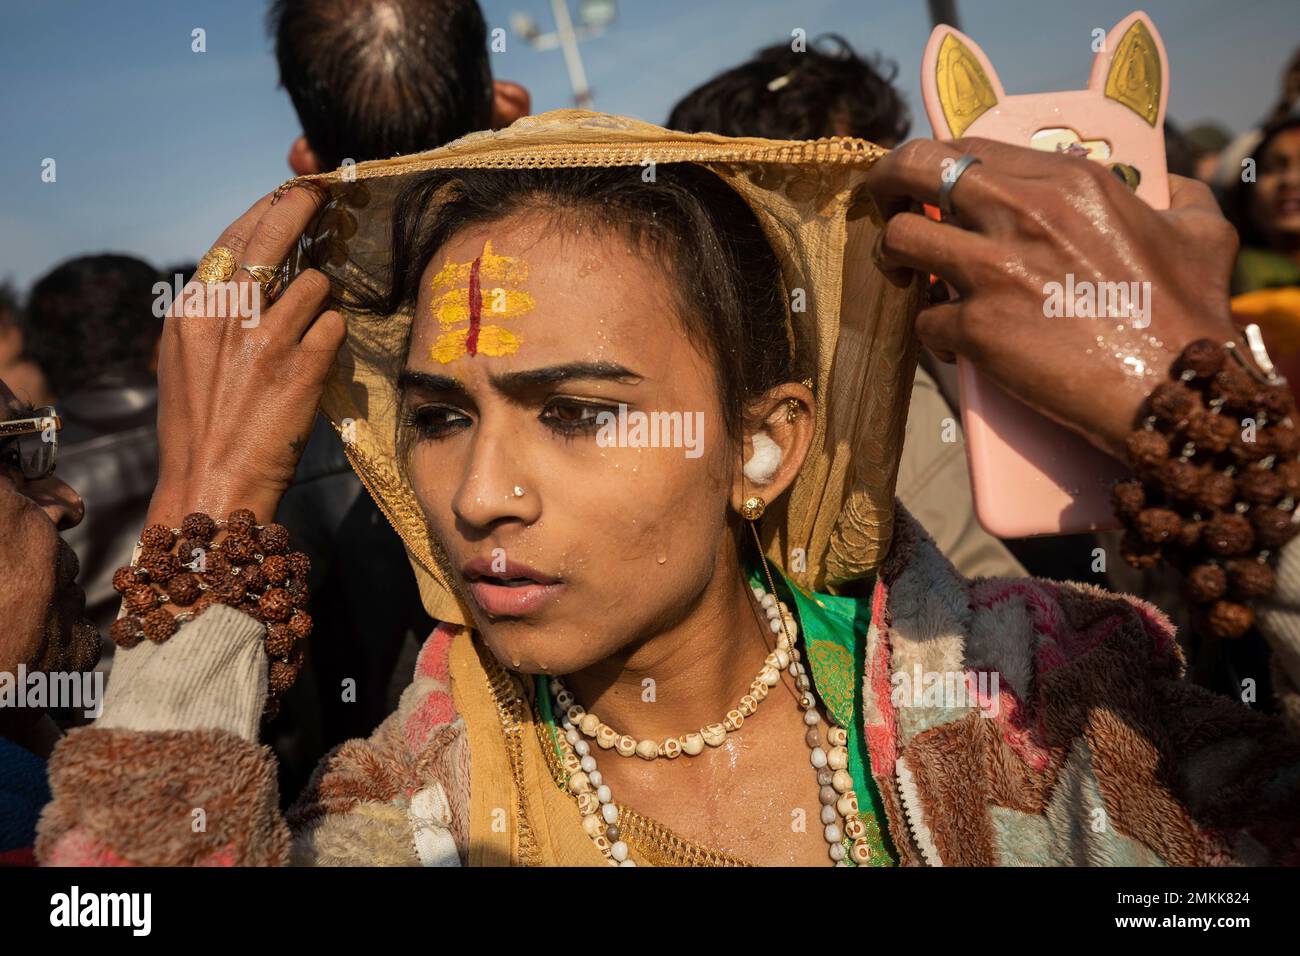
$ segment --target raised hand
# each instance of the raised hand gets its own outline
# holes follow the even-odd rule
[[[1084,434],[1099,446],[1122,458],[1124,438],[1145,395],[1164,378],[1169,365],[1186,344],[1203,336],[1222,342],[1234,337],[1228,302],[1229,278],[1237,247],[1236,233],[1221,215],[1208,188],[1198,182],[1171,176],[1171,209],[1157,211],[1135,196],[1116,175],[1096,162],[979,139],[950,141],[914,140],[885,157],[870,170],[869,187],[887,222],[881,249],[881,265],[888,270],[911,269],[936,274],[952,285],[961,298],[924,308],[916,325],[922,340],[939,354],[960,354],[1028,404]],[[1052,284],[1066,285],[1068,276],[1094,283],[1137,283],[1141,293],[1149,292],[1144,316],[1126,319],[1049,316]],[[957,181],[950,198],[961,228],[907,211],[916,201],[937,205],[944,164],[968,153],[982,159]]]
[[[186,513],[200,510],[219,517],[236,508],[251,508],[261,523],[270,520],[293,475],[336,354],[346,335],[341,314],[324,310],[330,293],[329,281],[317,270],[302,271],[271,305],[256,278],[245,267],[276,266],[290,253],[320,202],[311,190],[295,187],[273,204],[271,195],[262,198],[225,230],[213,248],[229,250],[226,262],[240,266],[228,282],[214,286],[194,281],[165,320],[159,355],[159,410],[160,475],[148,522],[177,526]]]

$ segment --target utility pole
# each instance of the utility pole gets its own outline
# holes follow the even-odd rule
[[[554,32],[542,34],[536,20],[529,14],[518,12],[511,15],[512,30],[539,52],[558,48],[562,51],[575,103],[580,109],[593,109],[594,103],[578,45],[580,41],[601,36],[616,16],[616,0],[580,0],[576,28],[569,11],[567,0],[550,0],[555,26]]]
[[[929,9],[932,22],[932,26],[947,25],[955,29],[960,30],[956,7],[956,0],[928,0]]]

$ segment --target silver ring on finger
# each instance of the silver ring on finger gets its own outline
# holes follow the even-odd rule
[[[981,162],[980,158],[971,154],[964,154],[946,171],[941,176],[942,180],[938,195],[940,211],[944,219],[952,219],[955,215],[951,202],[951,194],[957,183],[970,167]]]

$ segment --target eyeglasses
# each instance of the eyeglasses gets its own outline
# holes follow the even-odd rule
[[[58,442],[57,433],[62,428],[62,423],[53,406],[45,406],[34,410],[34,417],[0,421],[0,464],[19,469],[27,480],[41,480],[53,473],[57,456]]]

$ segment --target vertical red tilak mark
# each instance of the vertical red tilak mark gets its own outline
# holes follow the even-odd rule
[[[476,257],[471,266],[468,287],[468,303],[470,314],[470,324],[466,342],[466,348],[469,355],[474,356],[476,352],[480,326],[482,299],[479,276],[481,257]]]

